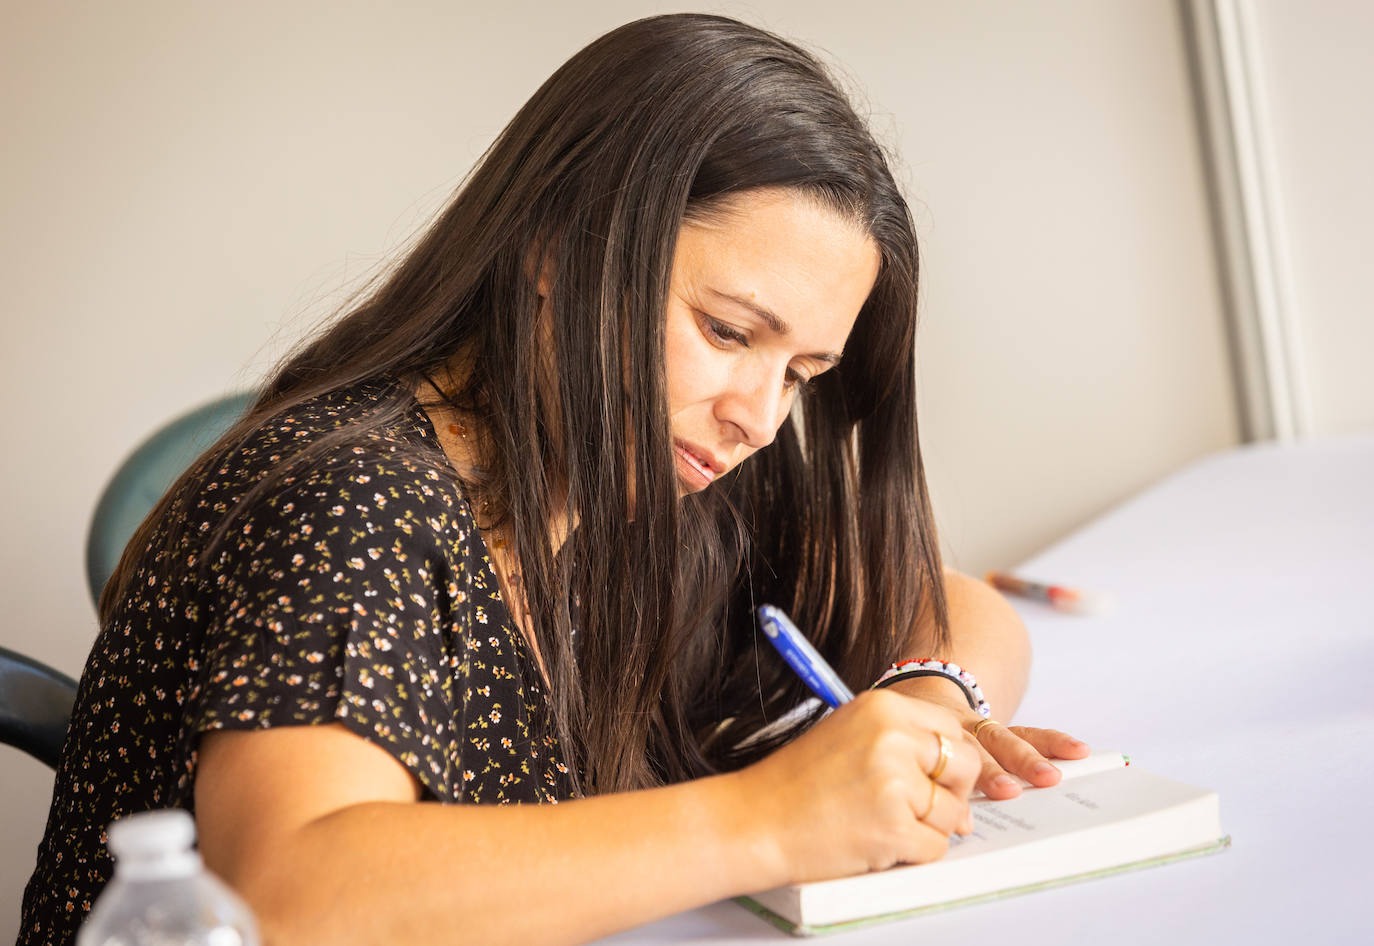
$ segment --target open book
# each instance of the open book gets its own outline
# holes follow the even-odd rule
[[[1221,830],[1217,794],[1140,770],[1119,753],[1096,753],[1082,760],[1055,760],[1064,777],[1052,788],[1027,788],[1019,798],[993,802],[978,794],[971,802],[975,833],[951,839],[950,851],[941,860],[834,880],[787,886],[737,899],[739,903],[789,933],[812,935],[1013,895],[1222,850],[1231,843]]]

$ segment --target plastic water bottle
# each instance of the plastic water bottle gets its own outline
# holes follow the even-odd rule
[[[115,875],[96,901],[77,937],[77,946],[259,946],[260,940],[251,910],[229,888],[207,871],[198,852],[194,849],[195,827],[191,814],[178,808],[137,814],[116,820],[108,829],[108,843],[115,860]]]

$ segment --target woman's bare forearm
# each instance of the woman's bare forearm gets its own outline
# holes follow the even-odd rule
[[[958,718],[929,703],[882,692],[863,694],[767,757],[739,771],[665,787],[544,805],[509,806],[421,802],[421,784],[389,752],[335,723],[204,734],[194,794],[201,851],[207,865],[247,897],[273,946],[303,943],[580,942],[726,897],[789,883],[833,878],[900,863],[921,863],[944,855],[950,834],[968,828],[967,796],[980,770],[976,750],[964,740]],[[950,739],[954,749],[934,783],[929,776]]]
[[[548,805],[492,806],[367,802],[333,812],[299,828],[274,849],[244,860],[229,880],[241,890],[258,913],[268,942],[281,945],[307,942],[356,943],[482,942],[576,943],[726,897],[776,885],[784,880],[778,858],[740,803],[729,775],[669,787]]]
[[[954,571],[946,571],[945,576],[950,628],[951,645],[938,654],[931,654],[929,642],[933,637],[928,621],[917,625],[905,657],[937,656],[957,663],[974,674],[989,704],[999,719],[1011,719],[1025,695],[1031,662],[1029,634],[1016,612],[1000,593],[982,581]],[[924,677],[893,684],[898,691],[928,699],[936,695],[943,704],[949,696],[956,704],[963,697],[956,683],[939,678]]]

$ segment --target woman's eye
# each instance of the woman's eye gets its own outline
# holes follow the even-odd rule
[[[704,334],[716,347],[727,348],[736,345],[746,349],[750,347],[748,337],[741,331],[704,313],[699,313]],[[813,388],[815,379],[806,377],[789,367],[784,374],[784,391],[804,393]]]
[[[802,377],[799,373],[789,368],[785,374],[784,383],[785,389],[790,391],[795,390],[801,393],[805,393],[813,388],[815,379]]]
[[[708,316],[703,316],[705,329],[710,339],[720,345],[739,344],[747,348],[748,340],[744,334],[726,324]]]

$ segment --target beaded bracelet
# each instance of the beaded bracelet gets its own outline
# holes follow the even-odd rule
[[[970,707],[983,718],[991,718],[991,709],[973,675],[955,663],[937,658],[922,658],[894,663],[873,685],[874,689],[886,687],[903,679],[931,676],[942,676],[954,681],[963,690]]]

